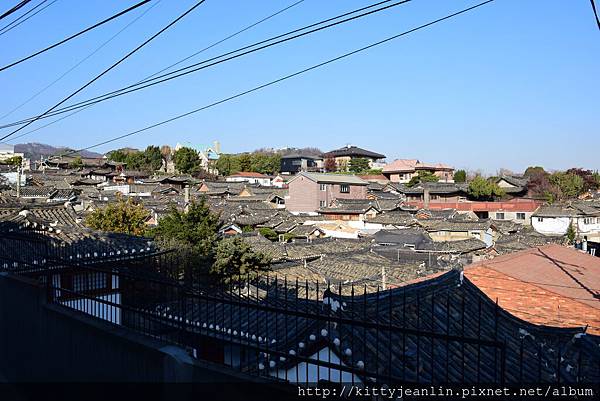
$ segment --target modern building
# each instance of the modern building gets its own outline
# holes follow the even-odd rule
[[[314,173],[308,173],[302,172],[288,182],[289,192],[289,197],[286,201],[286,209],[293,213],[312,213],[316,212],[320,209],[328,207],[334,199],[367,199],[367,187],[369,183],[353,175]]]
[[[302,171],[314,172],[318,172],[322,171],[323,167],[323,158],[320,156],[303,155],[296,153],[281,156],[281,164],[280,169],[281,173],[286,174],[295,174]]]
[[[21,166],[22,170],[27,171],[25,170],[30,170],[30,160],[24,156],[24,153],[15,153],[14,149],[14,145],[0,143],[0,163],[4,163],[6,161],[15,157],[21,157]]]
[[[334,159],[338,171],[348,171],[350,164],[350,160],[360,158],[368,159],[370,168],[378,168],[383,166],[383,161],[386,157],[385,155],[351,145],[347,145],[347,146],[334,150],[328,152],[323,155],[324,159]]]

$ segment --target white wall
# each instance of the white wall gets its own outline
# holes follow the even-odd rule
[[[226,180],[228,182],[246,182],[252,184],[258,184],[262,186],[270,186],[272,181],[268,178],[264,178],[242,177],[227,177]]]
[[[554,218],[550,217],[544,217],[542,221],[539,221],[538,217],[533,216],[531,219],[533,228],[538,232],[545,235],[565,235],[571,222],[571,217],[558,217]]]
[[[107,320],[116,324],[121,324],[121,308],[114,306],[108,305],[98,301],[89,299],[78,299],[76,300],[65,301],[61,303],[68,307],[85,312],[86,313],[104,320]],[[111,302],[120,305],[121,301],[121,294],[112,294],[99,297],[99,299]]]
[[[342,372],[338,370],[305,362],[301,363],[287,370],[287,380],[292,383],[302,384],[303,383],[317,383],[319,379],[340,383],[347,383],[362,384],[361,380],[354,374],[347,372]],[[343,366],[347,366],[340,359],[330,348],[326,347],[312,355],[309,359],[329,362]],[[286,380],[286,370],[281,369],[271,373],[271,375]]]

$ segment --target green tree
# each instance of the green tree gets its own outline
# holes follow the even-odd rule
[[[201,162],[199,157],[197,151],[191,148],[187,147],[183,147],[174,152],[174,161],[176,169],[181,173],[188,174],[196,172],[199,170]]]
[[[277,241],[278,239],[278,235],[276,231],[270,228],[266,227],[263,227],[258,230],[261,235],[266,238],[272,241]]]
[[[454,181],[457,183],[465,183],[467,178],[467,175],[466,171],[461,169],[462,170],[456,170],[454,174]]]
[[[227,238],[222,240],[217,247],[214,262],[210,272],[218,276],[224,281],[228,282],[236,279],[236,277],[244,278],[248,275],[254,275],[268,270],[271,260],[268,256],[259,252],[256,252],[240,237]]]
[[[145,164],[146,169],[150,171],[155,171],[159,170],[162,166],[163,161],[163,157],[160,147],[151,145],[146,148],[144,152]]]
[[[88,227],[99,230],[111,232],[122,233],[133,235],[143,235],[146,230],[146,221],[150,214],[141,204],[135,204],[130,197],[126,202],[123,198],[119,198],[117,202],[110,204],[103,208],[96,209],[86,218],[85,223]]]
[[[348,170],[353,173],[359,173],[367,170],[370,168],[370,164],[368,159],[366,158],[352,158],[349,163]]]
[[[69,164],[71,168],[79,168],[83,167],[83,162],[81,156],[77,155]]]
[[[526,169],[524,173],[524,177],[531,178],[539,175],[543,175],[547,174],[543,167],[539,166],[531,166]]]
[[[575,174],[563,172],[557,172],[550,175],[549,178],[550,183],[555,186],[560,190],[561,198],[574,198],[583,193],[584,189],[584,180],[582,177]]]
[[[22,157],[20,156],[13,156],[3,161],[2,163],[6,165],[17,166],[21,166],[22,162]]]
[[[575,242],[576,236],[576,232],[574,227],[572,223],[571,223],[568,228],[565,237],[566,235],[567,241],[568,239],[569,244],[573,244]]]
[[[156,239],[165,244],[182,244],[188,246],[202,256],[207,256],[213,253],[218,240],[219,216],[211,212],[203,197],[199,202],[192,202],[189,206],[187,212],[180,211],[176,207],[172,207],[168,213],[160,219],[157,226],[151,231]]]
[[[424,170],[420,170],[417,175],[412,177],[410,181],[406,184],[408,187],[412,187],[422,182],[437,182],[439,181],[439,177],[429,171]]]
[[[239,171],[239,170],[235,171],[236,167],[234,164],[234,156],[227,154],[222,154],[216,162],[215,168],[219,171],[219,175],[228,176]]]
[[[122,163],[126,162],[127,157],[127,153],[126,153],[121,150],[112,150],[114,151],[110,151],[107,155],[108,160],[113,161],[118,163]]]
[[[246,172],[251,171],[253,163],[253,159],[251,155],[249,153],[245,153],[237,156],[240,170],[238,171],[242,171]]]
[[[468,192],[470,196],[478,200],[492,200],[497,197],[501,197],[505,195],[505,192],[494,182],[492,182],[480,176],[477,176],[469,183]]]

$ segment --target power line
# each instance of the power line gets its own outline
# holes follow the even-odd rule
[[[144,78],[136,83],[138,84],[179,64],[228,40],[274,17],[290,9],[303,2],[305,0],[300,0],[267,16],[258,21],[251,24],[222,39],[207,46],[198,51]],[[79,109],[73,113],[70,113],[66,116],[62,117],[42,126],[12,138],[12,140],[17,139],[39,130],[55,123],[63,120],[92,106],[92,104]],[[32,120],[30,118],[21,121],[17,124],[8,124],[4,126],[0,126],[0,128],[6,128],[10,126],[19,125]],[[60,113],[58,112],[67,108],[57,110],[53,113],[50,113],[43,118],[51,117]],[[0,118],[4,118],[16,110],[14,110]],[[63,111],[68,112],[69,110]]]
[[[8,24],[1,28],[0,29],[0,35],[2,35],[7,32],[19,25],[21,24],[41,11],[45,8],[49,6],[48,5],[40,10],[29,17],[25,18],[27,15],[34,11],[48,1],[49,0],[43,0],[37,5]],[[58,0],[54,0],[51,4],[55,2]]]
[[[32,0],[24,0],[22,1],[1,15],[0,16],[0,20],[5,18],[6,17],[17,11],[31,1]]]
[[[102,72],[89,81],[87,83],[53,106],[44,113],[33,120],[8,134],[3,136],[0,141],[2,141],[35,122],[44,115],[50,112],[86,88],[111,70],[116,67],[128,58],[141,49],[172,26],[178,22],[206,1],[204,0],[200,0],[190,8],[145,41]]]
[[[75,69],[99,51],[124,31],[140,19],[161,2],[161,0],[157,0],[157,1],[135,18],[99,46],[97,47],[90,53],[50,83],[23,102],[11,110],[7,113],[0,117],[2,119],[10,115],[22,107],[30,102],[58,82]]]
[[[64,156],[75,154],[107,144],[149,130],[213,107],[241,97],[300,75],[357,54],[415,32],[468,12],[495,1],[496,0],[488,0],[421,25],[411,29],[370,44],[320,63],[255,87],[201,107],[145,127],[83,148],[66,153]]]
[[[168,70],[177,65],[194,57],[199,54],[204,52],[228,40],[235,37],[244,32],[286,11],[305,1],[306,0],[299,0],[294,3],[280,10],[273,13],[250,25],[245,27],[230,35],[201,49],[190,55],[148,76],[139,81],[138,83],[151,78]]]
[[[342,20],[338,19],[387,3],[389,3],[393,0],[386,0],[361,8],[315,23],[255,43],[188,66],[154,78],[142,81],[77,103],[72,104],[47,115],[45,118],[75,110],[82,107],[86,107],[109,99],[139,90],[183,76],[251,53],[319,31],[397,6],[408,2],[412,0],[403,0],[352,16]],[[0,129],[23,124],[41,116],[35,116],[20,121],[7,124],[0,126]],[[332,21],[336,21],[326,25],[322,24]],[[311,30],[305,31],[316,26],[317,28]],[[298,32],[302,32],[292,36],[291,35]],[[284,38],[279,40],[273,41],[279,38]],[[262,44],[264,46],[255,47]]]
[[[598,13],[596,8],[595,1],[596,0],[590,0],[591,4],[594,14],[597,24],[597,25],[600,30],[600,21]]]
[[[147,3],[152,0],[142,0],[142,1],[114,15],[91,26],[56,43],[25,57],[0,68],[0,72],[19,64],[65,43],[94,29],[123,15],[134,10],[143,5]]]

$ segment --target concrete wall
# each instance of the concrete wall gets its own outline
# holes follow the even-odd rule
[[[274,386],[270,380],[244,376],[230,368],[192,359],[183,349],[112,324],[57,305],[47,304],[45,288],[30,280],[0,273],[0,374],[9,382],[72,382],[186,383],[193,382],[251,382],[265,384],[277,397],[278,391],[288,391],[278,386]]]

